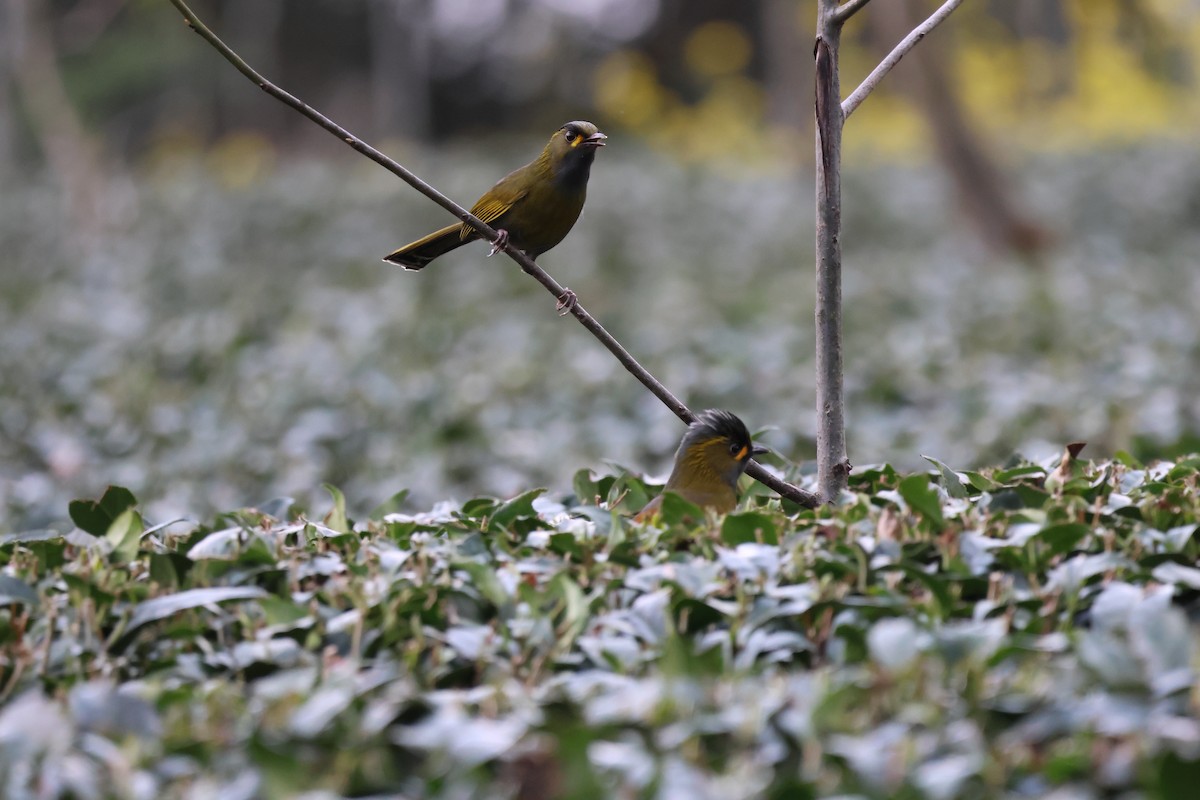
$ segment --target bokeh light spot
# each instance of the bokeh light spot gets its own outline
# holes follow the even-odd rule
[[[741,27],[726,21],[714,21],[702,25],[692,32],[685,45],[684,56],[688,68],[698,75],[705,77],[717,77],[741,71],[748,65],[752,51],[750,40]]]

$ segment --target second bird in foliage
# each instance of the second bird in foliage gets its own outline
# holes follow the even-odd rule
[[[672,471],[662,492],[671,492],[696,505],[723,514],[733,510],[737,502],[737,483],[753,456],[767,452],[767,448],[754,444],[744,423],[730,411],[711,409],[703,412],[689,426],[677,451]],[[639,522],[649,519],[660,511],[663,495],[660,494],[635,516]]]
[[[538,158],[501,179],[479,199],[471,209],[472,214],[498,230],[500,235],[493,252],[508,242],[535,259],[561,242],[576,222],[584,206],[590,170],[597,149],[605,144],[606,136],[591,122],[575,121],[566,124],[556,131]],[[434,259],[480,237],[473,227],[460,222],[438,230],[387,255],[384,260],[412,270],[422,269]]]

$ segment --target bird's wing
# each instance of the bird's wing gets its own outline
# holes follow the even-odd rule
[[[528,188],[519,186],[526,181],[519,180],[522,170],[518,170],[499,181],[475,203],[471,210],[472,214],[489,225],[498,220],[518,202],[528,194]],[[463,225],[463,238],[474,231],[467,226]]]
[[[482,221],[489,224],[497,220],[513,206],[517,199],[525,195],[523,194],[510,200],[504,200],[493,197],[485,197],[472,209],[472,213]]]

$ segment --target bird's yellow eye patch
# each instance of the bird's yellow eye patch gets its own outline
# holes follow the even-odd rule
[[[748,446],[742,446],[735,456],[735,460],[740,461],[747,455],[748,451]]]

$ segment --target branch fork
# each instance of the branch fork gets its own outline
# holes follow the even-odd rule
[[[851,467],[846,450],[842,336],[842,312],[841,195],[840,176],[842,131],[847,118],[911,49],[964,1],[948,0],[931,16],[907,35],[844,101],[840,101],[838,54],[842,26],[854,15],[863,9],[871,0],[847,0],[839,6],[837,0],[818,0],[817,32],[814,50],[815,70],[816,226],[816,379],[818,488],[823,502],[835,502],[847,485]]]

